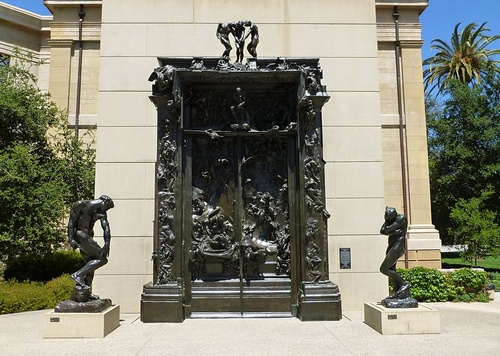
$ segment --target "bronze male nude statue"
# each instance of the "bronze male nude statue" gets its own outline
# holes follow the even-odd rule
[[[82,201],[75,202],[71,208],[68,226],[68,239],[69,243],[73,249],[79,248],[81,254],[86,262],[85,266],[71,275],[71,277],[81,288],[90,289],[94,276],[94,271],[103,266],[108,262],[107,258],[109,254],[111,237],[109,224],[107,218],[107,211],[115,206],[112,199],[105,194],[94,200]],[[94,239],[94,224],[99,220],[103,230],[104,246],[101,248]]]

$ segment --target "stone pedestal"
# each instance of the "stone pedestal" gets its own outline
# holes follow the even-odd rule
[[[120,316],[120,305],[114,305],[99,313],[83,313],[79,312],[75,313],[57,313],[53,311],[45,315],[45,331],[44,338],[103,338],[119,326]]]
[[[174,283],[162,285],[155,285],[151,284],[144,285],[141,300],[141,321],[146,323],[161,322],[182,322],[184,319],[183,294],[180,286]]]
[[[440,333],[440,315],[438,310],[425,305],[420,304],[417,308],[386,308],[379,303],[364,303],[364,319],[365,323],[383,335],[423,334],[427,334]]]
[[[309,321],[342,320],[341,302],[341,297],[338,286],[329,281],[322,281],[318,283],[314,283],[302,282],[302,292],[300,298],[299,317],[301,321]]]

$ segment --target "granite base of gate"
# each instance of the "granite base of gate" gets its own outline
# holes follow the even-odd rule
[[[146,323],[165,322],[182,322],[184,319],[183,296],[181,287],[177,284],[156,285],[148,284],[143,287],[143,292],[141,296],[141,321]]]
[[[200,318],[204,316],[212,318],[218,314],[222,317],[227,316],[231,313],[235,316],[239,314],[242,317],[291,317],[296,315],[295,309],[291,303],[291,287],[289,278],[272,277],[264,278],[258,279],[246,280],[240,283],[238,279],[215,281],[203,281],[199,280],[193,281],[192,288],[192,295],[190,308],[186,312],[186,317],[195,318]]]
[[[329,281],[322,281],[317,283],[307,282],[302,283],[302,290],[298,316],[301,321],[332,321],[341,320],[342,316],[341,303],[341,297],[338,286]]]

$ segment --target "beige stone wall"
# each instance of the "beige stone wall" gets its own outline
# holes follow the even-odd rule
[[[117,205],[110,215],[113,232],[113,254],[123,255],[103,268],[95,282],[96,292],[111,297],[127,311],[137,311],[143,284],[153,279],[150,258],[152,247],[154,196],[154,165],[156,157],[156,113],[148,98],[150,86],[146,79],[157,64],[156,56],[184,57],[201,56],[221,56],[223,48],[214,35],[217,23],[248,18],[258,24],[261,41],[257,49],[259,57],[320,57],[326,83],[331,98],[324,111],[325,158],[327,162],[327,207],[332,216],[329,222],[330,278],[340,286],[344,309],[361,309],[367,295],[377,301],[387,293],[387,281],[377,270],[385,251],[385,239],[378,234],[383,215],[384,193],[382,144],[375,9],[373,0],[314,1],[314,6],[309,2],[290,0],[240,2],[236,7],[234,1],[187,0],[139,3],[131,0],[107,0],[103,4],[99,107],[97,194],[107,193],[115,199]],[[352,248],[352,270],[339,270],[338,250],[342,247]],[[125,263],[131,257],[133,262]]]

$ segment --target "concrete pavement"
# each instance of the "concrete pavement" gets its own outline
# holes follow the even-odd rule
[[[137,315],[121,314],[121,325],[109,335],[101,339],[44,339],[44,315],[49,311],[42,311],[3,315],[0,316],[0,356],[19,355],[110,355],[117,356],[140,355],[302,355],[375,355],[496,355],[500,353],[500,293],[496,293],[495,301],[488,303],[425,303],[440,310],[441,334],[415,335],[381,335],[364,323],[363,312],[345,312],[342,321],[318,322],[301,322],[295,318],[255,319],[190,319],[178,324],[143,324]]]

